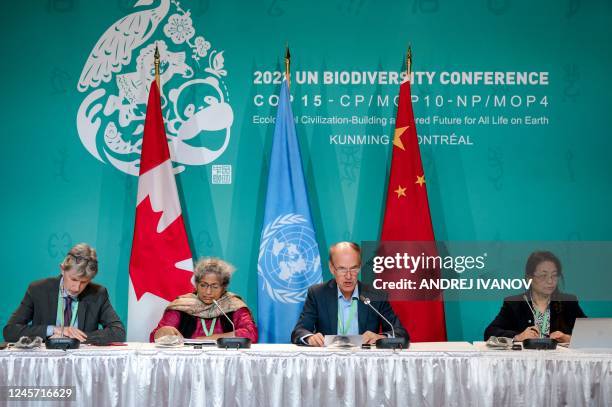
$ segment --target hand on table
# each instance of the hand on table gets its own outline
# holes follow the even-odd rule
[[[550,334],[550,339],[553,339],[560,343],[569,343],[571,339],[571,335],[565,334],[560,331],[556,331]]]
[[[75,327],[69,326],[63,327],[55,326],[53,329],[53,335],[49,338],[56,338],[67,337],[74,338],[82,342],[86,341],[87,335],[82,331]]]
[[[306,339],[308,345],[313,346],[322,347],[324,344],[324,337],[321,333],[317,333],[310,336]]]
[[[371,344],[369,345],[375,344],[375,343],[378,339],[385,338],[385,336],[381,335],[375,333],[370,331],[367,331],[362,334],[362,343],[365,344]]]
[[[538,328],[535,326],[531,326],[527,328],[523,331],[523,332],[515,337],[516,342],[517,341],[524,341],[525,339],[538,338],[540,337],[540,333]]]
[[[163,326],[157,330],[154,336],[155,339],[165,336],[171,335],[172,336],[177,336],[182,337],[182,334],[175,327],[169,326]]]

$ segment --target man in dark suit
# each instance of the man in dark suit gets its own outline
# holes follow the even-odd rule
[[[66,336],[91,343],[106,343],[125,340],[125,329],[109,300],[107,290],[102,286],[91,282],[98,270],[96,251],[84,242],[73,247],[60,265],[61,272],[60,276],[37,281],[30,284],[20,305],[10,318],[3,331],[5,340],[13,342],[18,341],[21,336],[39,336],[43,338]]]
[[[375,290],[357,280],[361,267],[361,249],[356,243],[346,242],[341,242],[331,246],[329,253],[329,266],[334,279],[322,284],[315,285],[309,288],[303,310],[292,333],[292,342],[296,344],[305,344],[313,346],[324,346],[324,335],[362,335],[362,343],[373,344],[377,340],[391,335],[391,328],[367,305],[360,301],[360,297],[366,297],[371,299],[371,305],[375,308],[390,321],[394,328],[396,336],[408,338],[408,334],[393,311],[385,294]]]

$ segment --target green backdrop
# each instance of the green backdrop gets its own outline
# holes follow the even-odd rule
[[[230,289],[242,295],[256,313],[257,262],[273,124],[257,122],[276,113],[268,97],[278,93],[279,83],[265,83],[283,68],[284,45],[289,43],[292,55],[294,113],[299,119],[368,117],[371,123],[299,123],[298,130],[318,241],[324,257],[328,244],[340,240],[375,240],[379,236],[391,147],[382,136],[392,136],[395,111],[392,101],[398,91],[397,83],[322,83],[324,72],[401,72],[407,44],[413,45],[415,71],[436,73],[433,81],[413,84],[415,116],[433,122],[417,126],[425,141],[452,134],[464,136],[465,144],[421,144],[436,238],[443,240],[502,240],[612,240],[612,167],[610,163],[612,144],[609,128],[612,55],[612,3],[608,1],[553,1],[499,0],[460,2],[426,0],[392,1],[354,0],[308,1],[282,0],[254,1],[183,0],[179,10],[174,2],[148,41],[134,51],[130,63],[121,67],[121,74],[135,71],[138,52],[154,40],[164,40],[174,52],[185,52],[185,63],[202,76],[212,54],[223,51],[222,91],[234,114],[229,143],[219,158],[205,165],[189,165],[176,177],[194,256],[220,255],[238,267]],[[128,268],[134,217],[137,179],[96,158],[82,145],[77,126],[77,111],[94,86],[81,93],[76,87],[90,53],[105,31],[124,16],[161,6],[159,0],[148,6],[125,0],[33,0],[1,4],[2,153],[3,271],[1,325],[20,301],[29,282],[58,273],[58,265],[70,245],[84,240],[98,249],[101,269],[96,281],[108,287],[115,306],[123,320],[127,320]],[[453,302],[446,305],[449,340],[480,340],[484,328],[499,309],[500,302]],[[443,84],[441,72],[482,72],[547,72],[547,83],[532,85]],[[546,118],[543,124],[434,124],[433,117]],[[187,42],[175,44],[172,39],[171,17],[190,18],[194,32]],[[215,131],[197,136],[188,142],[219,150],[226,133]],[[589,316],[612,316],[611,302],[587,302],[582,305]],[[231,184],[213,184],[212,165],[231,165]],[[300,84],[294,79],[296,72],[318,72],[318,83]],[[200,39],[201,60],[193,58],[196,37],[202,37],[212,45],[207,51]],[[121,129],[123,140],[135,143],[134,126]],[[108,94],[118,92],[114,74],[111,82],[100,85]],[[99,151],[108,151],[101,130],[94,142]],[[185,79],[175,76],[164,91],[167,95]],[[104,128],[115,117],[98,112]],[[201,94],[185,96],[197,105]]]

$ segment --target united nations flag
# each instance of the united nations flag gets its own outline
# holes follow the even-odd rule
[[[307,191],[303,173],[301,158],[290,101],[287,81],[283,80],[281,88],[270,162],[264,219],[261,237],[258,264],[258,325],[260,342],[277,343],[290,343],[290,334],[301,311],[308,287],[322,281],[321,260],[309,207]]]

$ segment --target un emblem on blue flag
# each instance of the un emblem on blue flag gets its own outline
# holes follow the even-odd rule
[[[321,261],[314,231],[307,221],[302,215],[294,214],[286,214],[278,217],[265,226],[262,236],[259,254],[258,267],[258,272],[262,276],[266,292],[273,300],[285,303],[298,303],[304,301],[308,287],[321,281]]]

